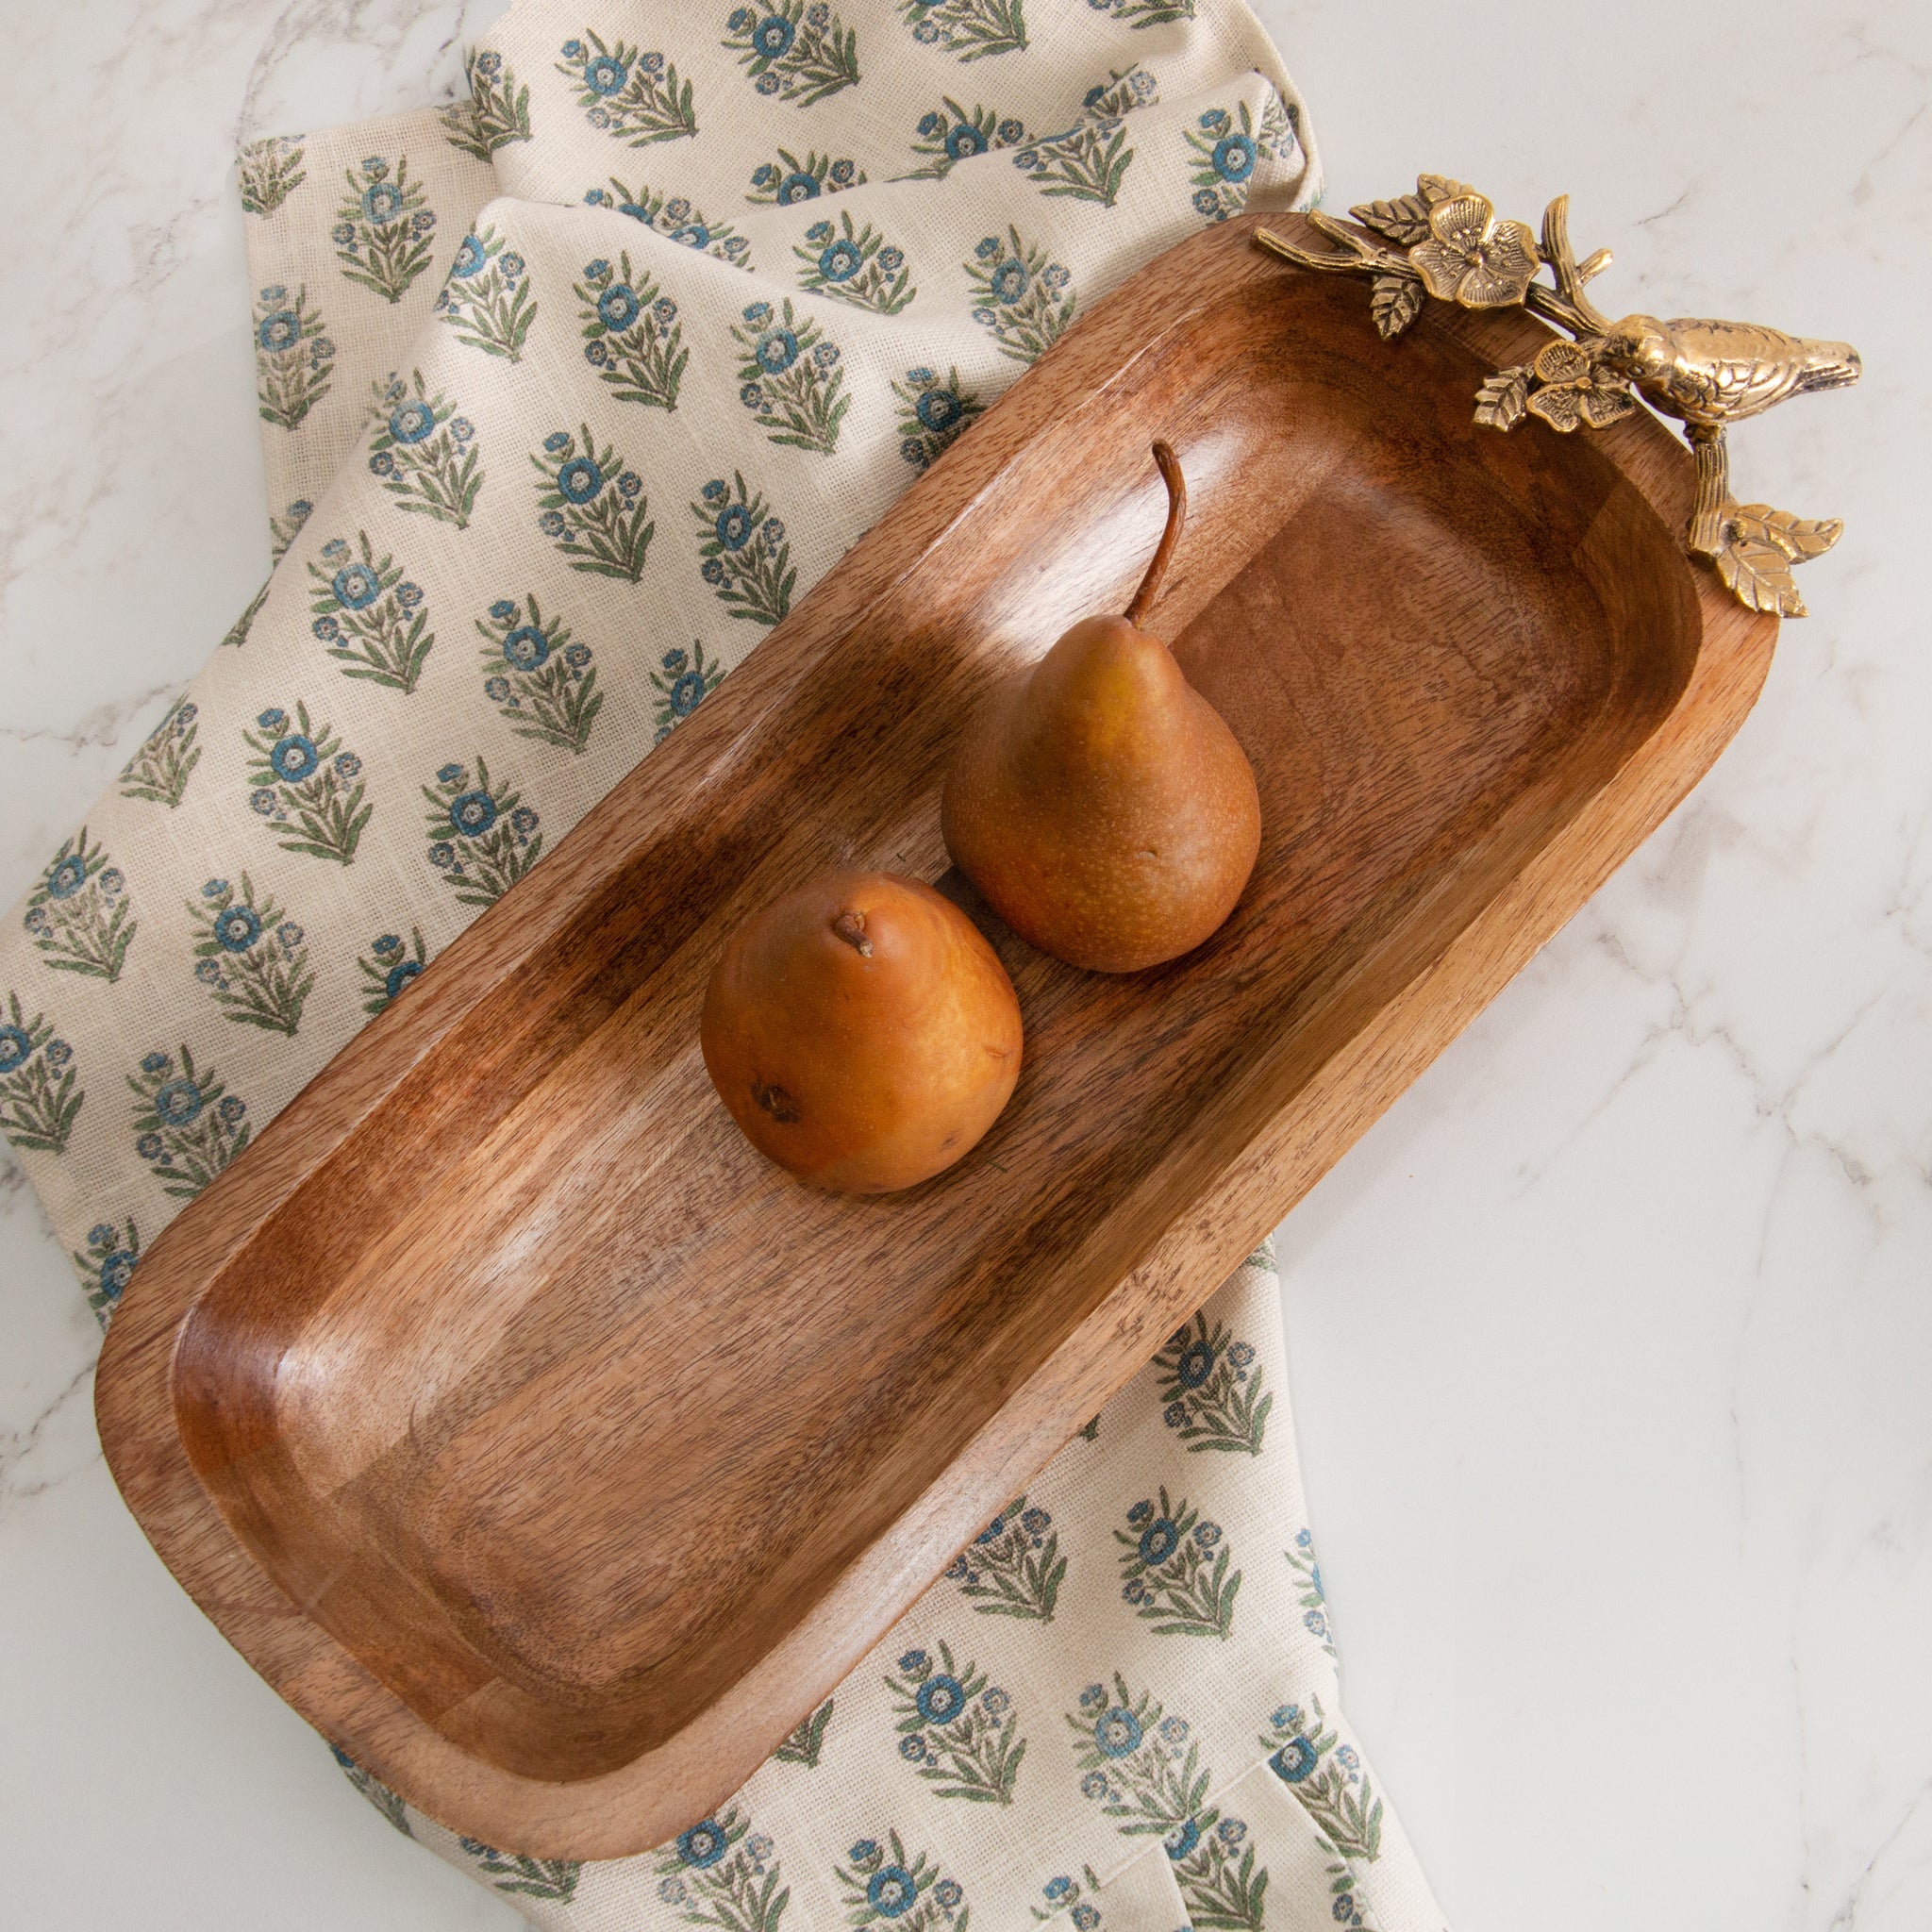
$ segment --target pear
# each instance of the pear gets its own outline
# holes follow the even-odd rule
[[[972,725],[946,778],[942,802],[942,837],[955,861],[1013,931],[1041,950],[1082,969],[1126,974],[1173,959],[1198,946],[1224,923],[1257,859],[1261,810],[1253,768],[1225,722],[1190,684],[1166,644],[1141,625],[1158,594],[1186,519],[1186,483],[1172,447],[1159,441],[1152,451],[1169,492],[1168,519],[1153,559],[1124,616],[1095,615],[1074,625],[1034,666],[1008,681]]]
[[[957,907],[921,881],[890,874],[843,871],[824,874],[782,895],[745,921],[726,941],[708,986],[701,1022],[702,1056],[717,1092],[747,1138],[766,1156],[807,1182],[834,1191],[874,1193],[908,1188],[947,1168],[968,1152],[992,1124],[1014,1090],[1022,1061],[1022,1019],[1012,983],[987,940]]]

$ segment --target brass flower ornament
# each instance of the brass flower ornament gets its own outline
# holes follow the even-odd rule
[[[1685,541],[1689,551],[1710,561],[1728,589],[1748,608],[1796,617],[1806,614],[1790,568],[1829,549],[1842,530],[1837,519],[1805,520],[1762,504],[1739,505],[1730,491],[1726,428],[1795,395],[1850,385],[1859,379],[1861,361],[1849,343],[1796,338],[1761,325],[1699,318],[1660,319],[1637,313],[1613,322],[1589,300],[1585,286],[1611,264],[1607,248],[1577,261],[1569,243],[1567,195],[1548,204],[1540,240],[1519,220],[1497,221],[1491,199],[1447,176],[1423,175],[1414,193],[1352,208],[1353,224],[1314,212],[1307,220],[1339,248],[1309,253],[1265,227],[1256,232],[1258,243],[1300,267],[1369,275],[1372,318],[1385,339],[1401,335],[1431,297],[1474,309],[1521,306],[1565,335],[1546,343],[1528,363],[1496,371],[1476,391],[1476,424],[1507,432],[1528,414],[1560,433],[1608,427],[1645,405],[1683,425],[1697,465],[1697,493]],[[1554,282],[1539,279],[1546,264]]]
[[[1599,429],[1636,410],[1639,401],[1625,380],[1572,341],[1555,341],[1541,349],[1530,366],[1534,385],[1526,395],[1525,408],[1558,432],[1569,433],[1581,425]]]
[[[1438,200],[1428,212],[1429,236],[1411,246],[1407,258],[1432,295],[1471,308],[1498,308],[1520,305],[1541,264],[1533,231],[1520,220],[1496,221],[1492,202],[1479,193],[1466,192]]]

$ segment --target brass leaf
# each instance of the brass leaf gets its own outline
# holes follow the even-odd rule
[[[1428,218],[1429,205],[1418,192],[1351,208],[1349,212],[1354,219],[1399,245],[1409,246],[1425,240],[1430,232]]]
[[[1830,550],[1843,531],[1841,519],[1804,520],[1762,503],[1740,506],[1732,515],[1733,525],[1741,539],[1774,545],[1794,561],[1807,561]]]
[[[1792,617],[1804,617],[1807,612],[1790,571],[1788,555],[1774,543],[1757,541],[1733,532],[1715,560],[1721,579],[1748,608]]]
[[[1392,339],[1404,331],[1421,310],[1424,301],[1424,286],[1412,276],[1387,274],[1376,275],[1372,284],[1372,318],[1384,339]]]
[[[1476,195],[1478,192],[1469,185],[1439,175],[1425,174],[1418,176],[1418,190],[1424,202],[1430,207],[1443,200]]]
[[[1506,431],[1512,429],[1524,414],[1528,393],[1529,369],[1519,366],[1497,371],[1484,382],[1477,392],[1474,419],[1477,425]]]

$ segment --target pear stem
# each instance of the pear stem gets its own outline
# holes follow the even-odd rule
[[[1151,562],[1124,613],[1125,621],[1139,627],[1159,593],[1167,571],[1181,534],[1187,508],[1187,489],[1180,463],[1172,446],[1163,440],[1152,444],[1153,457],[1168,490],[1169,505],[1165,526]]]

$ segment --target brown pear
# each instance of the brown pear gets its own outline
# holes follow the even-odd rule
[[[1260,806],[1252,766],[1226,724],[1189,682],[1166,645],[1141,625],[1159,589],[1185,519],[1186,485],[1174,451],[1163,441],[1153,451],[1169,492],[1169,515],[1156,554],[1124,616],[1091,616],[1067,630],[1038,663],[1010,681],[972,725],[946,778],[941,827],[950,855],[1010,927],[1036,947],[1082,969],[1118,973],[1139,971],[1188,953],[1210,936],[1231,912],[1255,864],[1259,846]]]
[[[728,939],[709,982],[701,1023],[702,1055],[714,1086],[741,1130],[758,1150],[803,1179],[827,1189],[874,1194],[909,1187],[957,1162],[985,1134],[1012,1094],[1022,1058],[1022,1020],[1012,983],[987,940],[958,907],[920,881],[887,874],[837,871],[788,892],[744,922]]]

